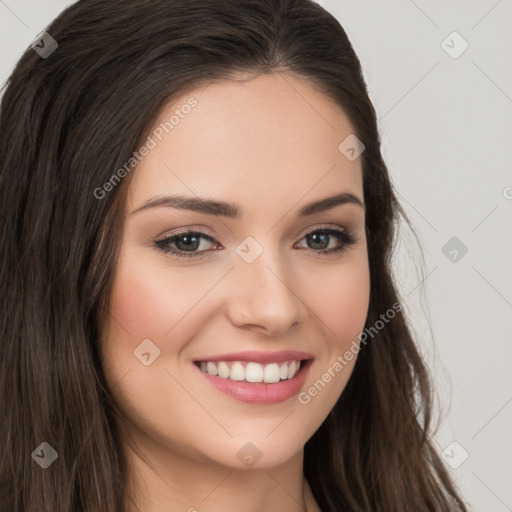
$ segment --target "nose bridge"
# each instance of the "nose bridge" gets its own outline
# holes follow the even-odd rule
[[[235,287],[229,310],[229,315],[232,323],[240,327],[247,325],[257,326],[269,332],[276,333],[284,331],[296,324],[304,321],[306,310],[304,305],[293,286],[293,268],[284,261],[277,247],[271,247],[267,244],[265,248],[249,237],[237,246],[237,256],[233,276]]]

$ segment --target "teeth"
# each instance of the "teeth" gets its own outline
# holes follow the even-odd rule
[[[277,363],[274,363],[266,365],[263,371],[263,378],[264,382],[268,383],[272,383],[279,382],[280,378],[280,369],[278,364]]]
[[[271,363],[263,365],[255,362],[250,362],[244,363],[240,361],[232,362],[203,362],[198,363],[201,370],[211,375],[226,379],[230,379],[236,381],[275,383],[293,378],[298,372],[300,368],[300,361],[294,360],[280,363]]]
[[[230,369],[226,363],[222,362],[221,361],[218,365],[218,376],[225,379],[230,377]]]
[[[240,381],[245,379],[245,370],[241,363],[240,362],[236,362],[232,365],[229,377],[231,380]]]
[[[246,365],[245,374],[245,379],[249,382],[262,382],[263,378],[264,370],[261,364],[250,362]]]
[[[207,373],[208,373],[215,376],[218,374],[217,367],[213,362],[208,362],[207,365]]]
[[[291,362],[288,367],[288,379],[290,379],[296,372],[296,361],[291,361]],[[299,364],[298,362],[297,364]]]

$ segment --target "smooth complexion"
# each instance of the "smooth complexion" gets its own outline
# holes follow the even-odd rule
[[[129,462],[131,494],[130,510],[146,512],[198,511],[291,512],[319,510],[303,474],[303,447],[324,420],[344,390],[356,358],[305,406],[294,396],[274,404],[247,403],[220,392],[200,373],[194,361],[232,352],[293,350],[311,353],[314,358],[301,391],[307,390],[351,345],[363,329],[368,309],[370,286],[366,239],[361,159],[349,161],[337,148],[354,130],[341,108],[303,79],[280,73],[237,81],[214,82],[179,98],[165,108],[155,126],[168,119],[174,110],[193,96],[199,104],[141,161],[131,180],[126,208],[126,223],[114,281],[109,320],[103,332],[102,355],[107,381],[127,419],[121,420],[122,442]],[[176,194],[236,204],[244,215],[234,218],[162,205],[142,208],[148,201]],[[190,259],[165,252],[154,243],[186,230],[200,231],[215,240],[199,238],[196,245],[182,238],[168,244],[171,249],[199,253]],[[305,216],[297,216],[305,205],[341,193],[353,194],[363,206],[349,202]],[[343,244],[333,235],[305,236],[326,228],[349,231],[358,240],[339,253],[320,254]],[[159,348],[161,354],[146,367],[133,352],[147,338]],[[263,252],[250,264],[236,250],[251,236]],[[262,454],[255,466],[246,466],[236,455],[249,442]]]

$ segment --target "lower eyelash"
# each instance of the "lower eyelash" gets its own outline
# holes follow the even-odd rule
[[[214,238],[202,232],[189,231],[185,231],[154,242],[154,246],[166,254],[170,254],[179,258],[189,258],[202,256],[207,251],[193,252],[186,252],[170,248],[169,244],[181,237],[186,235],[190,235],[207,240],[211,242],[215,242]],[[303,249],[307,252],[314,255],[323,254],[329,254],[340,253],[346,250],[351,246],[358,242],[358,238],[348,231],[329,228],[316,229],[305,234],[303,238],[314,233],[322,233],[334,236],[343,244],[333,249],[323,250],[318,250],[307,248]]]
[[[321,229],[316,229],[310,232],[305,235],[306,236],[313,233],[324,233],[335,236],[342,243],[340,246],[333,249],[323,250],[316,250],[307,248],[305,249],[308,253],[312,253],[313,255],[322,254],[328,254],[341,253],[346,250],[351,246],[358,242],[358,238],[350,232],[346,230],[342,230],[329,228],[323,228]]]
[[[185,252],[181,251],[171,248],[169,248],[169,244],[173,242],[177,239],[181,237],[186,235],[193,236],[207,240],[210,242],[215,242],[214,238],[206,234],[201,232],[191,231],[183,231],[185,232],[178,233],[171,236],[154,242],[155,246],[162,251],[167,254],[171,254],[178,257],[183,258],[188,258],[202,256],[204,251],[198,252]]]

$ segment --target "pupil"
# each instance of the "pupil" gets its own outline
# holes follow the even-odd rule
[[[197,236],[191,235],[193,236],[187,235],[181,235],[177,240],[176,244],[180,249],[182,249],[178,246],[181,245],[186,249],[184,250],[191,249],[193,250],[198,248],[199,243],[199,239]],[[183,245],[180,241],[184,241]]]
[[[313,247],[313,248],[322,250],[328,247],[329,243],[328,244],[328,239],[329,235],[325,233],[315,233],[310,235],[309,236],[309,241],[313,243],[313,245],[318,244],[318,238],[323,239],[320,243],[321,247]]]

